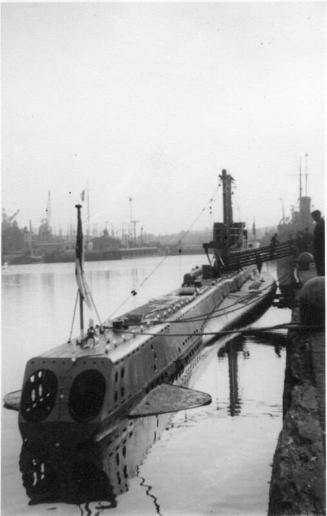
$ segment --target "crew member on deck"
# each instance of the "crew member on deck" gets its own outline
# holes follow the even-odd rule
[[[271,259],[275,258],[275,253],[276,247],[279,242],[277,233],[275,233],[271,239],[271,244],[270,257]]]
[[[303,237],[303,250],[308,252],[312,253],[312,248],[313,236],[310,232],[308,227],[306,227],[305,230]]]
[[[312,218],[316,223],[314,230],[313,237],[313,252],[318,276],[325,276],[325,228],[324,219],[322,218],[320,210],[316,210],[311,213]]]
[[[95,338],[96,334],[94,326],[94,323],[92,319],[90,319],[89,323],[89,327],[87,331],[86,339],[86,343],[84,347],[93,348],[95,347]]]
[[[213,268],[215,276],[216,277],[221,277],[223,268],[224,266],[224,262],[221,257],[217,254],[215,254],[215,260],[214,258]]]

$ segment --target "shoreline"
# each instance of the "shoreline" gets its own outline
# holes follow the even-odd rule
[[[286,353],[286,363],[283,398],[283,425],[274,455],[270,488],[268,516],[279,515],[326,514],[325,461],[325,329],[312,331],[289,330]],[[292,322],[301,322],[301,296],[302,288],[295,297],[292,313]]]

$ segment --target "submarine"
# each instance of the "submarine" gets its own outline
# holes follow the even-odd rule
[[[97,325],[92,325],[84,332],[83,303],[93,304],[86,280],[83,265],[83,235],[81,217],[81,205],[77,205],[77,227],[75,272],[78,286],[80,319],[80,335],[43,354],[33,357],[27,362],[21,390],[4,396],[4,407],[18,411],[18,424],[24,447],[41,452],[50,450],[60,458],[90,442],[98,443],[105,439],[116,442],[119,448],[137,419],[194,408],[211,403],[210,395],[187,387],[188,380],[201,356],[201,350],[212,341],[241,327],[255,314],[259,315],[270,306],[276,291],[276,282],[269,274],[260,272],[252,266],[230,270],[228,263],[231,257],[247,246],[247,234],[244,223],[234,223],[232,212],[232,176],[224,169],[220,177],[223,188],[223,223],[214,223],[212,242],[203,246],[209,262],[184,274],[182,285],[171,293],[150,300],[145,304],[114,319],[108,318]]]

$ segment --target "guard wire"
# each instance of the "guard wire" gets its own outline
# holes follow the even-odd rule
[[[267,327],[257,328],[253,328],[224,330],[219,331],[215,332],[200,332],[196,330],[191,333],[165,333],[161,332],[157,333],[149,332],[139,332],[124,330],[116,330],[119,334],[123,335],[128,334],[136,336],[140,335],[151,336],[169,337],[190,336],[216,336],[232,334],[252,334],[256,333],[258,334],[269,331],[273,331],[285,329],[288,330],[296,329],[315,330],[322,330],[326,327],[322,325],[304,325],[292,323],[283,324]]]

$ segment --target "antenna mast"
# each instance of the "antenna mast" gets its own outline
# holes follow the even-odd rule
[[[46,215],[47,228],[50,232],[51,226],[51,193],[52,192],[48,191],[48,198],[47,202]]]
[[[285,209],[284,202],[283,198],[280,198],[282,209],[282,219],[284,223],[285,221]]]
[[[308,153],[306,153],[305,156],[305,196],[307,196],[307,190],[308,174]]]
[[[75,266],[76,268],[75,272],[78,285],[79,302],[80,316],[80,328],[81,338],[85,337],[84,336],[84,325],[83,302],[83,297],[81,285],[82,281],[82,273],[83,251],[83,235],[82,231],[81,208],[83,207],[79,204],[75,205],[77,212],[77,224],[76,247],[76,262]]]
[[[132,202],[133,201],[132,197],[129,197],[130,209],[130,230],[131,230],[134,243],[135,246],[136,244],[136,224],[140,221],[133,219]]]
[[[130,212],[130,222],[131,224],[133,219],[132,208],[132,201],[133,201],[132,197],[129,197],[128,200],[129,200]]]
[[[302,195],[302,161],[300,157],[300,163],[299,180],[299,185],[300,195],[299,199],[301,199]]]
[[[89,240],[90,234],[90,209],[89,192],[89,187],[87,184],[87,236]]]

